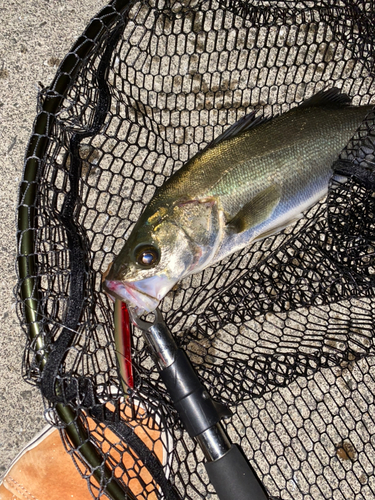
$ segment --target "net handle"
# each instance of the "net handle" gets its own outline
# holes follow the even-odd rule
[[[221,420],[230,416],[230,412],[222,405],[213,401],[200,381],[185,352],[177,346],[159,310],[155,309],[155,322],[151,323],[135,317],[134,322],[142,331],[155,360],[162,379],[185,428],[188,432],[191,438],[195,438],[207,459],[205,466],[211,482],[214,486],[220,500],[268,500],[268,496],[259,481],[253,469],[238,447],[232,444],[221,424]]]
[[[251,466],[247,461],[237,445],[232,445],[231,449],[220,459],[210,462],[205,462],[205,467],[211,482],[217,493],[220,500],[267,500],[269,499]]]

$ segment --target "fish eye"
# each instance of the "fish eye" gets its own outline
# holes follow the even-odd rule
[[[140,247],[136,250],[136,257],[137,263],[144,267],[149,267],[156,264],[159,260],[159,254],[157,249],[156,248],[149,245],[145,245]]]

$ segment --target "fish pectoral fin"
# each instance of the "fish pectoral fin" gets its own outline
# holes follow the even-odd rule
[[[258,225],[266,220],[271,216],[279,202],[281,197],[281,188],[279,185],[273,184],[259,193],[251,200],[243,206],[239,212],[226,224],[230,232],[236,233],[240,233]]]
[[[278,225],[269,229],[258,235],[252,240],[253,242],[261,240],[278,233],[285,229],[285,228],[301,219],[304,215],[302,213],[286,221],[284,221]]]

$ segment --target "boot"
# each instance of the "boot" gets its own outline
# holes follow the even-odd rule
[[[84,473],[88,471],[84,464],[76,460],[76,465],[66,449],[62,441],[59,430],[51,426],[47,426],[24,448],[14,460],[0,483],[0,500],[92,500],[88,485],[88,481],[82,477],[78,468]],[[128,486],[135,497],[141,499],[157,500],[156,490],[158,487],[153,480],[151,474],[133,451],[105,426],[87,418],[92,436],[100,443],[102,452],[109,454],[109,462],[117,463],[121,460],[127,472],[124,481]],[[172,441],[170,435],[166,436],[166,432],[161,432],[157,424],[148,415],[143,426],[139,417],[144,412],[141,407],[137,408],[137,422],[131,421],[131,410],[128,403],[123,403],[121,410],[121,417],[134,428],[136,434],[154,454],[163,466],[166,477],[168,477],[170,468],[169,462]],[[92,475],[89,481],[94,496],[99,486]],[[123,473],[122,467],[115,467],[115,477],[121,477]],[[100,498],[108,498],[104,495]]]

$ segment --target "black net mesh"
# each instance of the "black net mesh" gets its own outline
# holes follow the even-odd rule
[[[204,470],[203,456],[181,426],[139,330],[132,332],[135,389],[125,399],[117,371],[113,337],[113,306],[101,289],[101,276],[121,247],[155,190],[188,159],[237,120],[254,109],[269,116],[286,111],[323,88],[336,86],[349,95],[355,105],[375,104],[375,13],[373,1],[152,0],[114,2],[97,15],[63,61],[51,86],[41,92],[37,119],[27,154],[19,207],[19,314],[28,336],[24,362],[25,379],[42,386],[48,419],[60,427],[67,448],[96,498],[116,498],[118,486],[134,498],[217,498]],[[369,499],[375,497],[374,314],[375,113],[370,114],[337,160],[334,168],[348,178],[345,183],[332,180],[328,197],[307,212],[305,217],[279,235],[267,238],[184,281],[160,305],[170,329],[215,399],[229,405],[234,415],[224,423],[232,440],[240,445],[271,497],[283,499]]]

